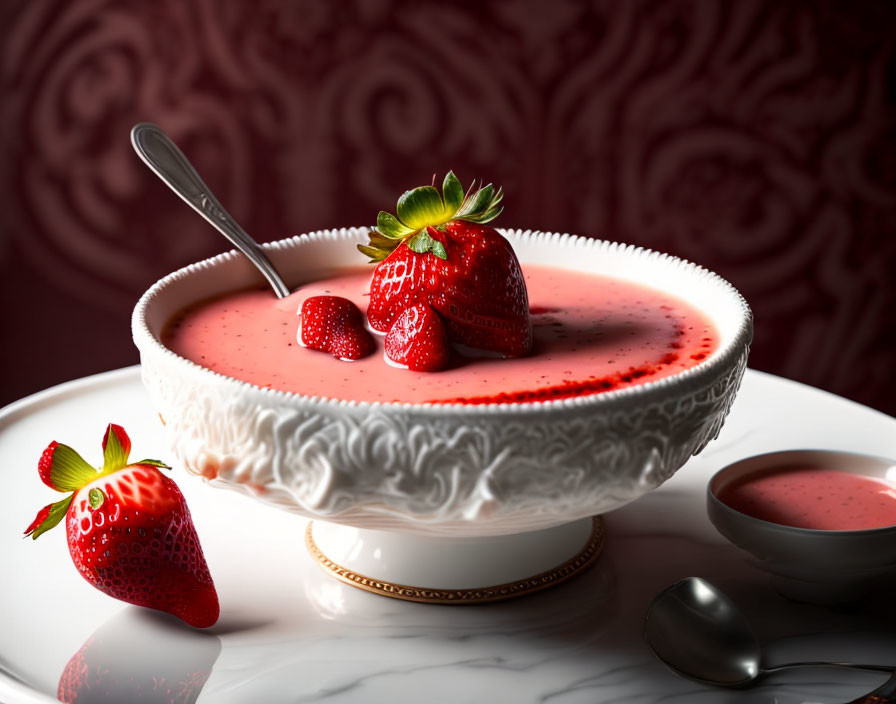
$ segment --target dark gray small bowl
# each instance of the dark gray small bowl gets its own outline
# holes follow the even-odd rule
[[[719,500],[716,494],[726,485],[745,476],[772,468],[811,467],[834,469],[892,481],[896,478],[896,461],[846,452],[819,450],[792,450],[765,454],[741,460],[718,471],[709,482],[707,490],[707,507],[709,519],[720,533],[737,546],[754,555],[758,566],[772,574],[774,587],[783,595],[794,600],[815,603],[834,603],[855,600],[867,592],[876,579],[896,569],[896,525],[870,530],[813,530],[782,525],[755,518],[733,509]]]

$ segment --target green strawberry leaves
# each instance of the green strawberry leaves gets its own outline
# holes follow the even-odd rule
[[[443,201],[437,189],[433,186],[424,186],[404,193],[399,199],[397,205],[398,220],[405,225],[415,231],[428,226],[437,226],[442,224],[454,214]]]
[[[484,223],[494,219],[502,212],[503,208],[500,204],[503,199],[503,191],[499,188],[496,192],[492,185],[488,184],[474,193],[466,199],[456,214],[456,218],[473,222]]]
[[[129,437],[121,426],[110,423],[107,427],[103,440],[103,447],[104,461],[103,472],[110,472],[126,467],[131,447],[131,442]]]
[[[370,242],[370,246],[358,245],[358,249],[363,253],[370,257],[371,262],[383,261],[404,239],[407,235],[396,236],[394,237],[382,234],[382,230],[373,229],[368,232]],[[399,227],[404,227],[392,216],[387,213],[381,212],[380,215],[385,215],[395,221]],[[413,230],[409,230],[407,234],[413,234]]]
[[[52,442],[44,452],[38,464],[38,471],[42,479],[54,489],[61,492],[73,492],[65,498],[42,508],[26,530],[25,535],[35,539],[58,524],[67,513],[76,492],[100,477],[111,474],[129,466],[128,461],[131,449],[131,440],[121,426],[109,423],[102,441],[104,461],[103,467],[99,471],[90,465],[74,450],[66,445]],[[94,487],[87,492],[87,501],[94,511],[103,505],[107,497],[101,489]],[[145,459],[133,464],[166,469],[171,468],[159,460]]]
[[[447,252],[443,243],[436,239],[425,229],[407,240],[408,247],[413,251],[422,254],[431,253],[442,259],[447,259]]]
[[[58,524],[66,514],[73,498],[74,494],[72,494],[57,502],[48,505],[41,509],[35,518],[26,530],[24,534],[35,539]]]
[[[402,194],[397,203],[397,217],[385,211],[379,211],[376,227],[369,229],[369,244],[357,246],[358,250],[367,255],[372,263],[384,260],[404,240],[413,251],[422,254],[430,253],[444,260],[448,257],[444,244],[427,232],[427,228],[444,229],[444,225],[453,220],[465,220],[478,223],[485,223],[494,219],[502,212],[503,189],[496,189],[490,184],[476,190],[474,182],[466,193],[454,173],[450,170],[443,180],[441,192],[433,185],[416,188]]]
[[[58,444],[52,454],[50,473],[52,487],[58,491],[63,492],[76,490],[97,477],[97,471],[82,458],[75,450],[64,444]]]
[[[442,188],[442,193],[445,207],[453,213],[457,213],[460,209],[464,201],[465,193],[463,188],[460,182],[451,170],[445,176]]]
[[[141,465],[154,467],[162,469],[170,469],[172,467],[161,461],[150,459],[144,459],[137,462],[131,463],[134,465]]]
[[[377,224],[376,231],[386,238],[395,239],[403,239],[414,232],[414,228],[405,225],[394,216],[389,213],[384,211],[380,211],[377,217]]]

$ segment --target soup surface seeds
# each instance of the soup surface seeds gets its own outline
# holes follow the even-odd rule
[[[454,354],[447,369],[430,373],[396,369],[383,361],[383,336],[376,336],[377,351],[355,362],[344,362],[324,353],[303,348],[296,343],[297,313],[303,301],[311,296],[327,294],[349,298],[366,313],[371,268],[351,269],[342,274],[304,285],[287,298],[276,300],[268,289],[243,291],[202,303],[182,312],[164,329],[162,342],[179,355],[219,373],[263,387],[315,396],[361,401],[432,403],[458,402],[472,404],[550,400],[604,392],[667,377],[699,364],[718,348],[718,336],[712,323],[693,307],[668,294],[620,280],[546,266],[526,266],[525,273],[534,330],[533,352],[529,357],[511,359],[475,358]]]

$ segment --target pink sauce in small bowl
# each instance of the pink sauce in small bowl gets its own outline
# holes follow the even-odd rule
[[[767,469],[743,476],[720,487],[716,494],[719,500],[734,510],[768,522],[805,529],[844,531],[877,529],[896,525],[896,485],[883,479],[831,468],[798,465]]]
[[[855,600],[874,587],[882,576],[896,571],[896,460],[836,450],[790,450],[749,457],[722,468],[710,480],[707,490],[707,512],[710,522],[729,541],[752,556],[754,565],[771,573],[773,586],[784,596],[803,602],[829,604]]]

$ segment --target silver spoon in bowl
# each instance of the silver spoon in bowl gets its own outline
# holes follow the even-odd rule
[[[259,270],[270,284],[278,298],[285,298],[290,292],[266,254],[221,205],[182,152],[161,128],[151,123],[139,123],[131,129],[131,142],[136,152],[148,167],[179,196],[202,216],[242,252]]]
[[[644,637],[658,658],[678,674],[701,683],[725,687],[745,687],[762,675],[793,667],[823,666],[852,668],[894,674],[896,666],[863,665],[843,662],[802,662],[766,667],[762,667],[762,648],[747,619],[727,596],[707,581],[693,576],[676,583],[658,595],[648,608],[644,626]]]

